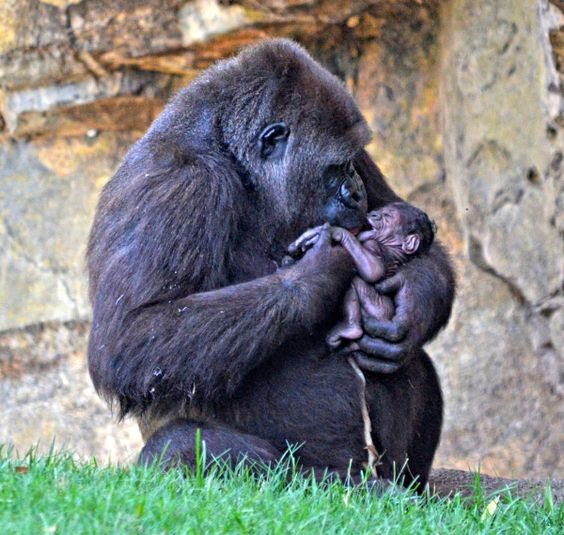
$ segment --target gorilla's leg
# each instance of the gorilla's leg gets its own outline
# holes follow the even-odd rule
[[[419,358],[425,373],[425,382],[420,387],[420,411],[414,425],[414,429],[411,442],[408,449],[409,469],[406,474],[406,484],[409,485],[415,478],[418,492],[422,492],[427,482],[434,455],[439,443],[443,418],[443,398],[438,376],[430,358],[423,350]]]
[[[253,435],[242,433],[224,426],[196,422],[182,419],[178,419],[164,426],[157,431],[148,439],[139,456],[138,464],[150,464],[157,462],[166,469],[183,465],[196,469],[196,455],[198,450],[197,439],[198,428],[200,432],[200,452],[205,451],[205,461],[208,465],[214,459],[219,459],[231,466],[235,466],[239,461],[245,461],[250,465],[258,468],[276,461],[280,458],[281,452],[267,441]]]
[[[261,438],[225,427],[182,419],[178,419],[162,427],[149,438],[139,455],[138,464],[147,465],[158,463],[164,470],[187,465],[191,470],[196,470],[196,452],[197,430],[200,429],[200,451],[205,450],[207,468],[215,457],[233,468],[241,460],[257,471],[274,463],[282,457],[281,452],[269,442]],[[356,472],[351,473],[347,468],[330,468],[323,466],[303,465],[298,460],[298,468],[305,476],[312,475],[319,483],[339,481],[346,485],[357,486],[363,484],[370,489],[380,493],[385,487],[385,482],[372,478],[364,479],[360,473]]]
[[[433,457],[439,441],[442,422],[442,395],[438,379],[431,360],[425,352],[421,351],[403,368],[394,374],[374,374],[366,371],[367,380],[371,382],[368,388],[370,416],[372,420],[373,438],[382,463],[377,468],[379,477],[407,486],[416,481],[418,485],[417,491],[422,490],[427,480]]]

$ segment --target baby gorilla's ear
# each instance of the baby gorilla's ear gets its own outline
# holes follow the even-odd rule
[[[408,234],[404,239],[402,245],[402,249],[406,254],[411,255],[416,253],[419,248],[420,244],[420,236],[417,234]]]

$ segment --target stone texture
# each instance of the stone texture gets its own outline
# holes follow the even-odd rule
[[[563,108],[564,39],[561,2],[542,0],[325,0],[209,1],[164,0],[10,0],[0,3],[0,394],[7,403],[0,415],[0,442],[11,442],[22,452],[38,441],[46,449],[53,438],[84,456],[95,454],[101,459],[131,460],[141,441],[131,422],[117,424],[90,386],[84,362],[89,312],[82,256],[98,193],[132,143],[143,133],[169,97],[208,65],[263,37],[282,35],[297,39],[343,80],[355,96],[374,133],[369,149],[399,193],[428,211],[439,225],[439,235],[451,252],[458,270],[459,294],[450,325],[429,348],[439,369],[446,396],[445,430],[435,465],[477,469],[508,477],[564,475],[562,349],[564,345],[564,190],[561,177]]]
[[[100,462],[133,462],[140,448],[141,440],[137,426],[130,421],[118,424],[106,405],[95,393],[87,373],[85,354],[85,342],[89,325],[84,322],[53,323],[34,326],[25,330],[7,331],[0,335],[0,390],[4,404],[0,416],[0,442],[14,447],[17,454],[22,455],[31,447],[37,447],[38,453],[45,453],[51,447],[68,448],[84,459],[95,454]]]
[[[92,137],[50,137],[30,143],[20,140],[13,140],[0,145],[0,161],[4,162],[0,170],[0,248],[2,255],[0,266],[0,331],[55,320],[63,321],[88,318],[89,312],[84,264],[84,253],[89,229],[100,189],[116,167],[120,157],[136,137],[128,132],[118,135],[108,132]]]
[[[519,496],[530,499],[539,505],[543,505],[547,497],[546,492],[546,480],[541,479],[533,480],[529,479],[517,480],[486,476],[482,472],[479,476],[481,489],[485,496],[498,495],[508,489],[513,497]],[[472,472],[450,469],[433,469],[429,478],[429,486],[432,493],[442,498],[452,497],[455,493],[459,493],[463,496],[472,499],[476,492],[474,492],[477,474]],[[551,481],[550,487],[553,503],[558,504],[564,501],[564,481],[560,480]]]
[[[439,234],[453,255],[459,280],[458,296],[449,327],[428,347],[441,376],[446,401],[444,432],[435,465],[462,468],[480,469],[486,473],[521,477],[527,474],[545,475],[562,473],[561,436],[562,405],[561,397],[555,390],[545,368],[546,364],[535,351],[528,333],[529,314],[514,297],[510,287],[497,277],[472,264],[467,258],[453,200],[447,197],[445,187],[437,185],[425,192],[411,196],[411,201],[426,207],[439,223]]]
[[[446,131],[451,132],[445,145],[445,158],[460,219],[463,223],[471,256],[508,280],[527,302],[535,304],[547,299],[561,288],[563,243],[555,224],[556,198],[561,176],[560,162],[564,146],[560,135],[548,132],[547,128],[555,124],[559,110],[559,102],[550,91],[550,86],[558,83],[558,75],[545,50],[548,36],[544,34],[539,6],[532,2],[467,2],[454,2],[450,15],[453,20],[465,20],[464,28],[452,26],[446,36],[443,85],[444,91],[443,106]],[[532,233],[529,225],[533,220],[536,224]]]
[[[443,376],[448,400],[446,430],[438,461],[465,468],[480,462],[484,470],[514,473],[562,473],[564,468],[563,447],[562,367],[564,346],[562,342],[563,234],[557,223],[563,212],[558,200],[562,193],[561,159],[562,149],[560,80],[550,48],[548,27],[562,17],[545,2],[479,1],[453,1],[444,14],[445,33],[443,37],[441,85],[445,168],[456,216],[448,218],[460,224],[462,250],[459,262],[460,293],[449,330],[432,346]]]

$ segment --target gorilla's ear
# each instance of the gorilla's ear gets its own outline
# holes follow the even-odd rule
[[[420,239],[419,235],[415,234],[409,234],[404,240],[402,245],[402,249],[406,254],[410,255],[416,253],[419,247],[420,243]]]
[[[277,159],[282,157],[285,151],[288,137],[290,132],[288,126],[283,122],[277,122],[269,125],[262,131],[259,137],[260,151],[261,157],[264,159]]]

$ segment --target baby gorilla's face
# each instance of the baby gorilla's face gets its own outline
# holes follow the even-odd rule
[[[393,235],[402,237],[403,223],[400,211],[395,207],[391,206],[387,206],[380,209],[369,212],[367,217],[369,224],[377,233],[377,238],[385,238],[390,237]]]
[[[408,234],[407,232],[409,215],[404,213],[400,207],[389,205],[380,209],[369,212],[367,216],[369,224],[375,232],[375,237],[381,245],[400,249],[407,255],[415,254],[419,248],[420,242],[420,236],[417,234]]]

